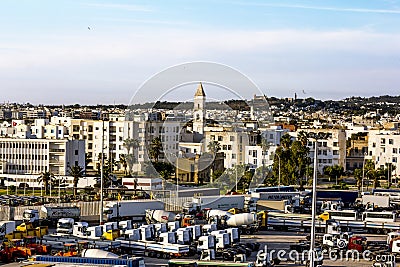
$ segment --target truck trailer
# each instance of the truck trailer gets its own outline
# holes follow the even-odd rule
[[[142,221],[145,219],[146,211],[147,209],[156,210],[164,210],[165,206],[163,202],[155,200],[147,200],[143,201],[131,200],[133,201],[110,202],[104,207],[103,212],[106,217],[106,221],[111,221],[129,219],[136,221]]]

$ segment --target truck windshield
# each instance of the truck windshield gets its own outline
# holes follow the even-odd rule
[[[105,214],[112,214],[113,212],[113,210],[109,209],[105,210],[102,212]]]
[[[72,228],[72,224],[70,223],[58,223],[57,226],[57,228],[61,228],[68,229]]]

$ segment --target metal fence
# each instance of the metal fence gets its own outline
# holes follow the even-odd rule
[[[75,206],[80,207],[81,211],[81,216],[98,216],[100,207],[100,201],[95,201],[91,202],[76,202],[53,204],[46,204],[46,206],[53,206],[70,207]],[[22,220],[23,212],[28,209],[40,209],[42,206],[20,206],[16,207],[4,206],[0,206],[0,221],[15,220]],[[192,197],[182,197],[178,198],[160,198],[154,199],[161,201],[165,203],[165,210],[170,211],[177,212],[181,211],[184,203],[192,201]],[[142,202],[149,201],[147,199],[139,199],[135,201]],[[116,202],[114,201],[104,201],[103,204],[105,206],[110,202]],[[123,199],[121,202],[125,202]]]

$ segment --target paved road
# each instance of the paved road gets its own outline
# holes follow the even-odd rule
[[[260,249],[265,249],[265,245],[269,253],[272,250],[278,251],[281,250],[287,253],[289,252],[289,248],[291,244],[295,244],[306,240],[307,233],[284,232],[261,231],[254,235],[245,235],[241,237],[241,242],[260,242]],[[372,262],[364,260],[354,261],[350,260],[346,260],[345,254],[342,260],[328,260],[326,256],[325,258],[323,266],[328,266],[332,267],[337,266],[343,266],[362,267],[371,266]],[[149,258],[145,257],[146,266],[151,267],[158,267],[167,266],[168,260],[162,259],[153,258]],[[386,236],[372,235],[365,235],[370,240],[378,241],[379,240],[385,240]],[[280,266],[303,266],[305,265],[296,264],[292,261],[288,261],[286,262],[281,262]],[[26,264],[16,263],[12,263],[14,264],[3,265],[9,267],[14,267],[23,266]],[[247,260],[254,261],[256,257],[257,252],[253,252],[252,256]],[[288,254],[284,255],[287,256]]]

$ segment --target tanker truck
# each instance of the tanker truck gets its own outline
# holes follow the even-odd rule
[[[172,222],[176,220],[176,214],[172,212],[170,212],[163,210],[153,210],[147,209],[146,212],[146,218],[145,216],[146,221],[148,224],[161,223],[165,223]]]

